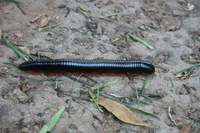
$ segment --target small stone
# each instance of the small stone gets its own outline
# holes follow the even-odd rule
[[[142,30],[145,30],[146,29],[144,25],[142,25],[138,27]]]
[[[189,2],[187,5],[187,9],[190,11],[194,9],[195,7],[195,6],[190,4]]]
[[[58,16],[56,16],[55,19],[57,20],[61,17]]]
[[[147,18],[147,17],[144,13],[140,13],[138,16],[138,18],[143,19]]]
[[[152,12],[156,13],[157,11],[156,7],[155,7],[151,5],[145,5],[140,8],[146,12]]]
[[[21,33],[16,33],[15,36],[19,38],[20,38],[24,35]]]

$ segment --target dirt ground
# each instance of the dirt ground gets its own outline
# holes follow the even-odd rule
[[[55,77],[63,81],[57,82],[57,88],[54,81],[42,81],[44,78],[38,75],[27,75],[22,71],[11,65],[0,64],[0,132],[14,133],[23,132],[27,133],[36,132],[62,107],[66,107],[66,110],[51,133],[112,133],[116,132],[123,133],[141,133],[146,132],[167,133],[171,132],[176,133],[180,132],[181,128],[189,124],[193,125],[193,133],[199,132],[200,128],[199,120],[200,116],[200,67],[194,68],[191,72],[180,78],[176,78],[172,73],[196,64],[200,62],[200,4],[199,0],[144,0],[142,1],[136,0],[44,0],[19,0],[24,3],[20,5],[12,2],[4,1],[0,1],[0,25],[2,30],[2,34],[13,44],[17,46],[25,46],[30,50],[33,55],[43,54],[54,59],[102,59],[125,60],[124,56],[132,60],[143,60],[151,62],[156,68],[155,74],[148,79],[145,94],[156,94],[152,97],[153,103],[140,105],[136,104],[132,104],[133,107],[156,115],[162,119],[160,121],[152,117],[133,111],[142,121],[156,127],[153,129],[148,127],[126,124],[118,120],[110,113],[105,110],[103,114],[98,110],[94,103],[89,100],[88,94],[83,92],[82,88],[88,87],[63,76]],[[135,76],[133,81],[125,76],[115,76],[109,77],[105,76],[93,77],[100,84],[118,80],[118,83],[105,87],[103,93],[116,95],[126,97],[117,99],[124,102],[131,102],[128,97],[135,97],[136,90],[140,92],[145,78],[142,76]],[[0,41],[0,62],[9,62],[19,64],[24,61],[4,43]],[[59,26],[49,29],[38,31],[39,19],[31,23],[31,20],[44,13],[51,16],[50,21],[47,26],[51,26],[59,23]],[[135,30],[134,35],[146,41],[156,49],[151,50],[141,43],[130,38],[128,34],[131,30]],[[20,82],[28,82],[26,88],[33,88],[26,92],[20,90]],[[76,10],[78,7],[89,16],[88,18]],[[66,92],[76,92],[72,93],[59,94],[57,90],[62,90]],[[93,84],[87,78],[80,77],[81,80]],[[33,81],[29,78],[42,79],[39,81]],[[117,38],[121,38],[114,43],[111,42]],[[145,101],[141,97],[140,100]]]

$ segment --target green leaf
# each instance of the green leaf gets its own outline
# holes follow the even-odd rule
[[[12,45],[2,34],[2,41],[4,41],[7,45],[8,46],[17,54],[21,57],[26,61],[28,61],[28,59],[18,50],[16,46]]]
[[[52,130],[55,126],[63,112],[65,111],[65,107],[64,107],[60,109],[51,119],[47,124],[42,127],[42,129],[37,133],[45,133]]]

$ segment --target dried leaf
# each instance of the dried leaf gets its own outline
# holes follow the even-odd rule
[[[190,122],[187,126],[183,127],[180,131],[180,133],[189,133],[191,129],[191,124]]]
[[[141,122],[131,110],[124,105],[109,99],[108,98],[100,97],[99,101],[99,105],[103,106],[104,107],[113,114],[119,119],[124,122],[127,123],[135,125],[146,126],[152,127],[152,128],[154,127],[150,125],[145,123]]]
[[[46,16],[42,19],[41,19],[40,23],[38,27],[39,28],[45,27],[47,25],[51,18],[52,17],[48,15],[44,15]]]
[[[30,50],[26,47],[19,47],[20,49],[29,54],[30,54]]]
[[[20,90],[23,92],[29,91],[31,88],[32,90],[32,88],[19,85]]]
[[[180,74],[178,74],[175,76],[176,78],[185,77],[189,74],[190,74],[191,71],[189,70],[187,70],[185,71]]]

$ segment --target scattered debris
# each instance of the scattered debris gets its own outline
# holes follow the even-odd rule
[[[190,12],[191,11],[195,8],[195,6],[189,3],[187,4],[187,8]]]

